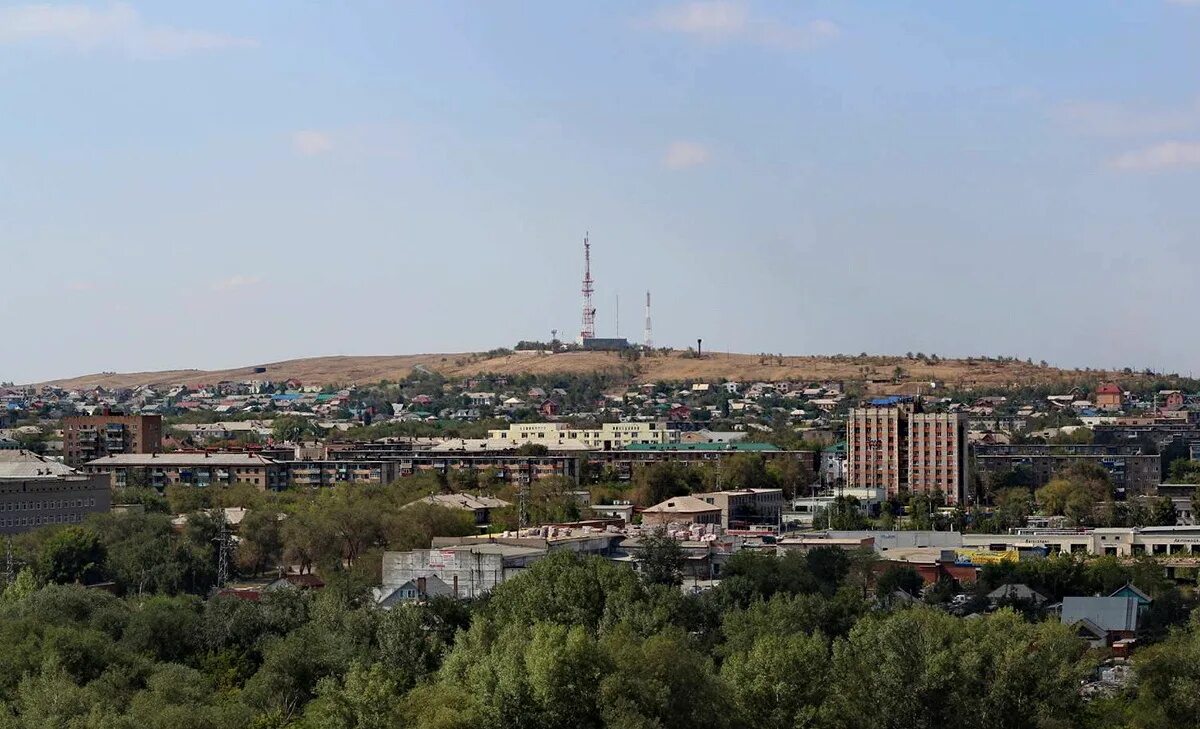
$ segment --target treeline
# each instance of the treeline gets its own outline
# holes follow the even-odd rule
[[[1010,610],[968,621],[927,606],[881,611],[868,597],[872,558],[829,548],[780,558],[743,552],[730,561],[720,587],[694,596],[601,558],[555,553],[470,606],[445,600],[379,611],[352,581],[336,580],[315,595],[286,590],[266,594],[261,602],[162,595],[123,598],[73,585],[14,585],[0,600],[0,727],[133,728],[297,727],[314,729],[663,727],[860,728],[1193,727],[1196,696],[1200,696],[1200,620],[1195,619],[1137,655],[1135,686],[1101,701],[1084,701],[1079,683],[1094,675],[1100,656],[1057,621],[1033,622]]]
[[[11,549],[22,580],[34,584],[107,582],[117,595],[178,594],[207,595],[216,582],[218,557],[217,540],[225,507],[247,508],[238,524],[226,526],[234,534],[227,558],[231,575],[245,577],[272,575],[291,566],[306,572],[319,571],[324,579],[346,579],[361,585],[378,585],[382,551],[428,547],[434,536],[460,536],[477,533],[472,513],[413,501],[443,488],[436,476],[419,476],[384,487],[345,486],[313,492],[263,492],[245,484],[218,490],[173,485],[162,495],[152,489],[125,489],[115,494],[117,503],[139,505],[144,512],[96,514],[78,526],[42,528],[14,538]]]

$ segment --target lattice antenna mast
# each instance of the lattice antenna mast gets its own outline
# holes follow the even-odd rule
[[[653,343],[651,313],[651,294],[647,290],[645,301],[644,345],[648,349],[652,349]]]
[[[221,589],[229,580],[229,563],[231,540],[225,517],[224,509],[219,509],[220,519],[218,534],[213,540],[217,545],[217,572],[216,589]]]
[[[581,340],[595,338],[595,317],[596,311],[593,304],[594,283],[590,273],[590,244],[588,234],[585,233],[584,243],[585,267],[581,291],[583,299],[582,324],[580,335]]]

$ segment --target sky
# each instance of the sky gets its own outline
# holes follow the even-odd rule
[[[242,366],[302,356],[482,350],[579,332],[583,235],[590,233],[599,336],[618,334],[641,341],[644,293],[652,290],[655,344],[755,353],[1006,355],[1067,366],[1126,367],[1200,373],[1200,341],[1186,325],[1200,295],[1200,0],[1032,0],[995,3],[721,0],[690,2],[299,2],[295,0],[0,4],[0,330],[0,381],[26,382],[93,372]]]

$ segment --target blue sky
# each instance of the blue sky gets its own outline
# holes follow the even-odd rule
[[[7,335],[0,380],[27,381],[94,371],[233,366],[300,356],[486,349],[578,330],[582,235],[591,232],[599,334],[613,334],[615,297],[621,297],[621,335],[640,339],[644,291],[653,290],[656,342],[749,352],[1003,354],[1067,365],[1152,367],[1199,373],[1200,344],[1185,323],[1200,304],[1200,74],[1200,0],[972,3],[806,2],[244,3],[0,4],[0,255],[6,264],[0,323]]]

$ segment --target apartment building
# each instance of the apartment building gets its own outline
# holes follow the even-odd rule
[[[881,488],[889,495],[895,495],[908,488],[908,438],[909,416],[914,411],[911,402],[898,398],[881,398],[870,402],[867,406],[851,409],[846,421],[847,458],[846,465],[846,484],[853,488]]]
[[[1038,444],[1004,445],[975,445],[974,450],[976,467],[980,475],[987,478],[1012,472],[1024,477],[1032,488],[1041,488],[1058,474],[1078,463],[1090,463],[1103,467],[1108,473],[1118,498],[1154,495],[1163,473],[1161,456],[1158,452],[1148,453],[1142,445],[1105,443],[1048,445]]]
[[[911,493],[943,493],[950,503],[957,503],[962,496],[962,492],[969,480],[969,462],[965,418],[956,413],[914,413],[909,416],[908,473],[908,487]]]
[[[162,451],[162,417],[158,415],[119,415],[105,414],[89,416],[71,416],[63,419],[63,451],[65,463],[75,467],[96,459],[115,454],[150,454]]]
[[[281,488],[286,484],[287,468],[281,463],[258,454],[224,452],[218,453],[193,452],[185,453],[114,454],[87,462],[81,467],[84,472],[107,475],[113,488],[137,485],[160,487],[182,484],[200,487],[247,483],[264,490]]]
[[[677,443],[681,440],[679,430],[670,429],[665,422],[621,422],[617,423],[604,423],[594,429],[581,429],[571,428],[562,423],[526,423],[510,425],[507,429],[489,430],[489,440],[512,444],[517,447],[530,443],[540,444],[552,449],[559,447],[601,450],[613,450],[636,444],[654,444]]]
[[[882,489],[887,496],[898,496],[901,492],[918,493],[942,492],[948,503],[958,503],[963,497],[968,475],[966,419],[958,413],[920,413],[911,400],[899,397],[873,399],[866,406],[852,409],[847,418],[846,484],[852,488]]]
[[[110,508],[110,492],[108,480],[104,476],[82,474],[63,464],[23,450],[0,450],[0,534],[17,534],[47,525],[80,523],[89,514],[107,512]]]

